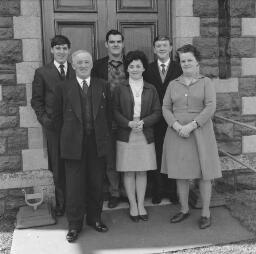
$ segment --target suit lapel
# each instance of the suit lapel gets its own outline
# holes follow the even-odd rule
[[[98,110],[101,100],[102,94],[103,93],[101,85],[97,84],[95,79],[93,78],[91,78],[90,84],[92,91],[92,106],[93,116],[95,120],[98,112]]]
[[[68,98],[70,99],[72,107],[78,119],[82,122],[81,102],[79,88],[80,90],[79,85],[76,79],[72,79],[72,81],[68,84],[70,85],[70,89],[68,91]]]
[[[160,75],[157,61],[154,62],[154,66],[153,70],[154,74],[153,74],[157,79],[157,84],[161,84],[162,86],[163,83]]]

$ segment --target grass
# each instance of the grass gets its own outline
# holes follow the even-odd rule
[[[256,174],[251,174],[249,175],[243,175],[238,177],[238,182],[237,187],[238,191],[234,191],[234,186],[232,186],[232,182],[229,178],[228,180],[224,178],[223,180],[216,182],[215,187],[226,199],[226,205],[230,211],[231,215],[240,221],[240,223],[248,229],[256,234]],[[190,249],[179,251],[169,252],[167,253],[186,254],[256,254],[256,238],[252,240],[243,241],[221,245],[217,245],[199,248]],[[0,216],[0,254],[10,254],[11,245],[13,232],[15,227],[14,224],[15,220],[15,216],[12,212],[12,214],[5,214],[4,216]]]

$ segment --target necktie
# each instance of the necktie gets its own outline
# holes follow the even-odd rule
[[[84,81],[83,79],[82,84],[82,89],[84,94],[86,95],[88,91],[88,85],[85,79]]]
[[[64,65],[62,64],[59,65],[61,78],[63,80],[65,80],[66,76],[65,77]]]
[[[165,65],[166,64],[161,64],[162,69],[161,70],[161,71],[164,76],[166,72]]]

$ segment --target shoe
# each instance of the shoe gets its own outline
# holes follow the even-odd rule
[[[129,216],[132,221],[135,222],[139,222],[140,217],[138,216],[140,215],[134,216],[130,214]]]
[[[112,208],[110,209],[117,207],[117,206],[119,203],[119,197],[112,196],[109,198],[108,207],[108,208]]]
[[[144,214],[146,215],[139,215],[139,219],[143,220],[144,221],[148,221],[149,217],[148,214]]]
[[[87,220],[87,225],[91,226],[92,227],[97,231],[99,232],[103,232],[103,233],[108,231],[108,227],[100,221],[94,222],[88,222]]]
[[[156,195],[152,197],[152,204],[157,204],[161,203],[162,200],[161,196],[157,195]]]
[[[200,229],[204,229],[211,226],[211,217],[207,218],[209,217],[201,216],[198,223]]]
[[[55,215],[56,217],[60,217],[64,215],[65,211],[63,207],[57,206],[56,205],[55,211]]]
[[[75,241],[76,240],[77,240],[80,230],[74,229],[69,229],[67,234],[66,237],[67,241],[70,242],[70,243]]]
[[[173,216],[170,220],[171,223],[177,223],[182,221],[186,219],[190,215],[189,212],[185,213],[179,212],[179,213]]]
[[[177,196],[175,195],[173,195],[169,197],[170,202],[175,205],[179,203],[179,200]]]

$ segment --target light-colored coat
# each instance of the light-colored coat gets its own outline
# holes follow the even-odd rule
[[[163,148],[162,165],[161,172],[168,174],[168,178],[183,179],[191,179],[195,178],[212,179],[221,177],[221,170],[216,141],[211,118],[214,114],[216,107],[216,93],[213,84],[209,78],[199,75],[193,83],[188,86],[186,85],[182,76],[169,83],[163,102],[163,115],[168,125]],[[191,133],[189,138],[181,138],[171,126],[177,121],[183,125],[192,121],[193,120],[197,121],[199,127]]]

